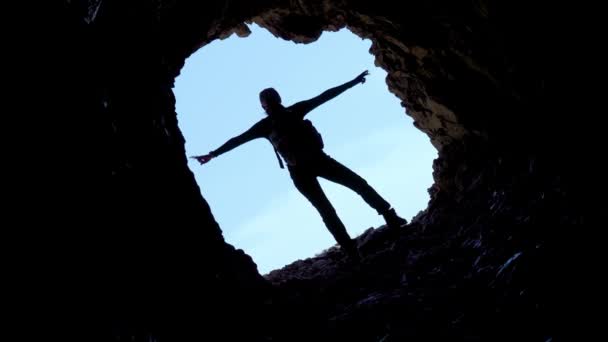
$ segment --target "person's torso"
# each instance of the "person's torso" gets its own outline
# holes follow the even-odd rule
[[[267,138],[283,158],[288,165],[294,165],[311,162],[322,154],[323,144],[321,136],[316,130],[310,121],[302,119],[302,116],[292,112],[287,107],[285,111],[276,114],[267,118],[269,127]]]

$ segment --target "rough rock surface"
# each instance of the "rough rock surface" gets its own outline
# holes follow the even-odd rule
[[[189,1],[170,0],[64,1],[48,5],[47,25],[37,42],[49,42],[48,57],[40,62],[57,75],[44,81],[44,111],[36,111],[37,130],[26,133],[40,140],[49,152],[46,182],[38,181],[29,167],[19,193],[42,195],[23,204],[40,216],[56,236],[73,227],[76,232],[94,231],[92,240],[65,233],[79,243],[56,245],[43,259],[55,267],[94,250],[97,263],[89,265],[103,285],[101,294],[108,316],[102,329],[117,341],[194,341],[220,335],[222,340],[296,341],[301,340],[401,341],[457,340],[468,341],[547,341],[558,336],[557,242],[568,232],[579,231],[585,224],[586,196],[578,182],[584,178],[580,151],[585,147],[583,121],[557,116],[553,59],[565,49],[558,29],[564,22],[542,2],[476,0],[384,1],[331,0]],[[388,71],[387,87],[402,100],[404,108],[439,151],[429,206],[406,227],[398,230],[377,229],[359,238],[367,259],[360,267],[342,262],[338,251],[333,250],[261,277],[250,257],[226,243],[185,162],[184,140],[177,126],[172,85],[187,57],[196,50],[231,33],[247,36],[246,22],[256,22],[282,38],[304,43],[314,42],[324,30],[347,28],[361,37],[372,39],[377,64]],[[94,149],[103,139],[92,133],[111,120],[109,152]],[[95,172],[110,167],[109,186]],[[78,147],[89,149],[87,154],[75,153]],[[60,249],[67,257],[52,258]],[[565,63],[559,70],[576,67]],[[97,250],[90,241],[101,242]]]

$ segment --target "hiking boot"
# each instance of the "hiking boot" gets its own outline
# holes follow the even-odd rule
[[[355,263],[360,263],[362,258],[356,243],[352,238],[346,245],[342,246],[341,247],[341,248],[344,252],[350,261],[354,262]]]
[[[395,211],[394,208],[392,208],[382,215],[383,216],[386,222],[389,227],[397,228],[407,224],[407,220],[404,219],[398,216]]]

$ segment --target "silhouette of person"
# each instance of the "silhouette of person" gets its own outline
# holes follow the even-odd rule
[[[267,138],[286,163],[291,177],[295,186],[310,202],[318,211],[329,231],[348,256],[358,261],[360,257],[355,241],[351,239],[345,227],[321,187],[317,177],[321,177],[349,188],[361,196],[365,202],[382,215],[389,226],[396,227],[406,224],[406,220],[398,216],[390,204],[377,193],[364,179],[348,168],[332,158],[323,151],[322,139],[310,121],[304,119],[305,115],[320,105],[332,99],[355,85],[365,82],[365,77],[369,74],[366,70],[350,81],[330,89],[311,99],[299,102],[288,107],[283,106],[279,93],[274,88],[267,88],[260,92],[260,102],[267,115],[243,133],[230,139],[217,149],[205,155],[190,157],[195,159],[202,165],[214,158],[256,138]],[[283,166],[280,157],[278,162]]]

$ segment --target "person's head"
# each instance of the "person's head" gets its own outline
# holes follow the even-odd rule
[[[281,107],[281,98],[278,92],[273,88],[268,88],[261,91],[259,95],[261,104],[267,114],[271,114],[277,109]]]

